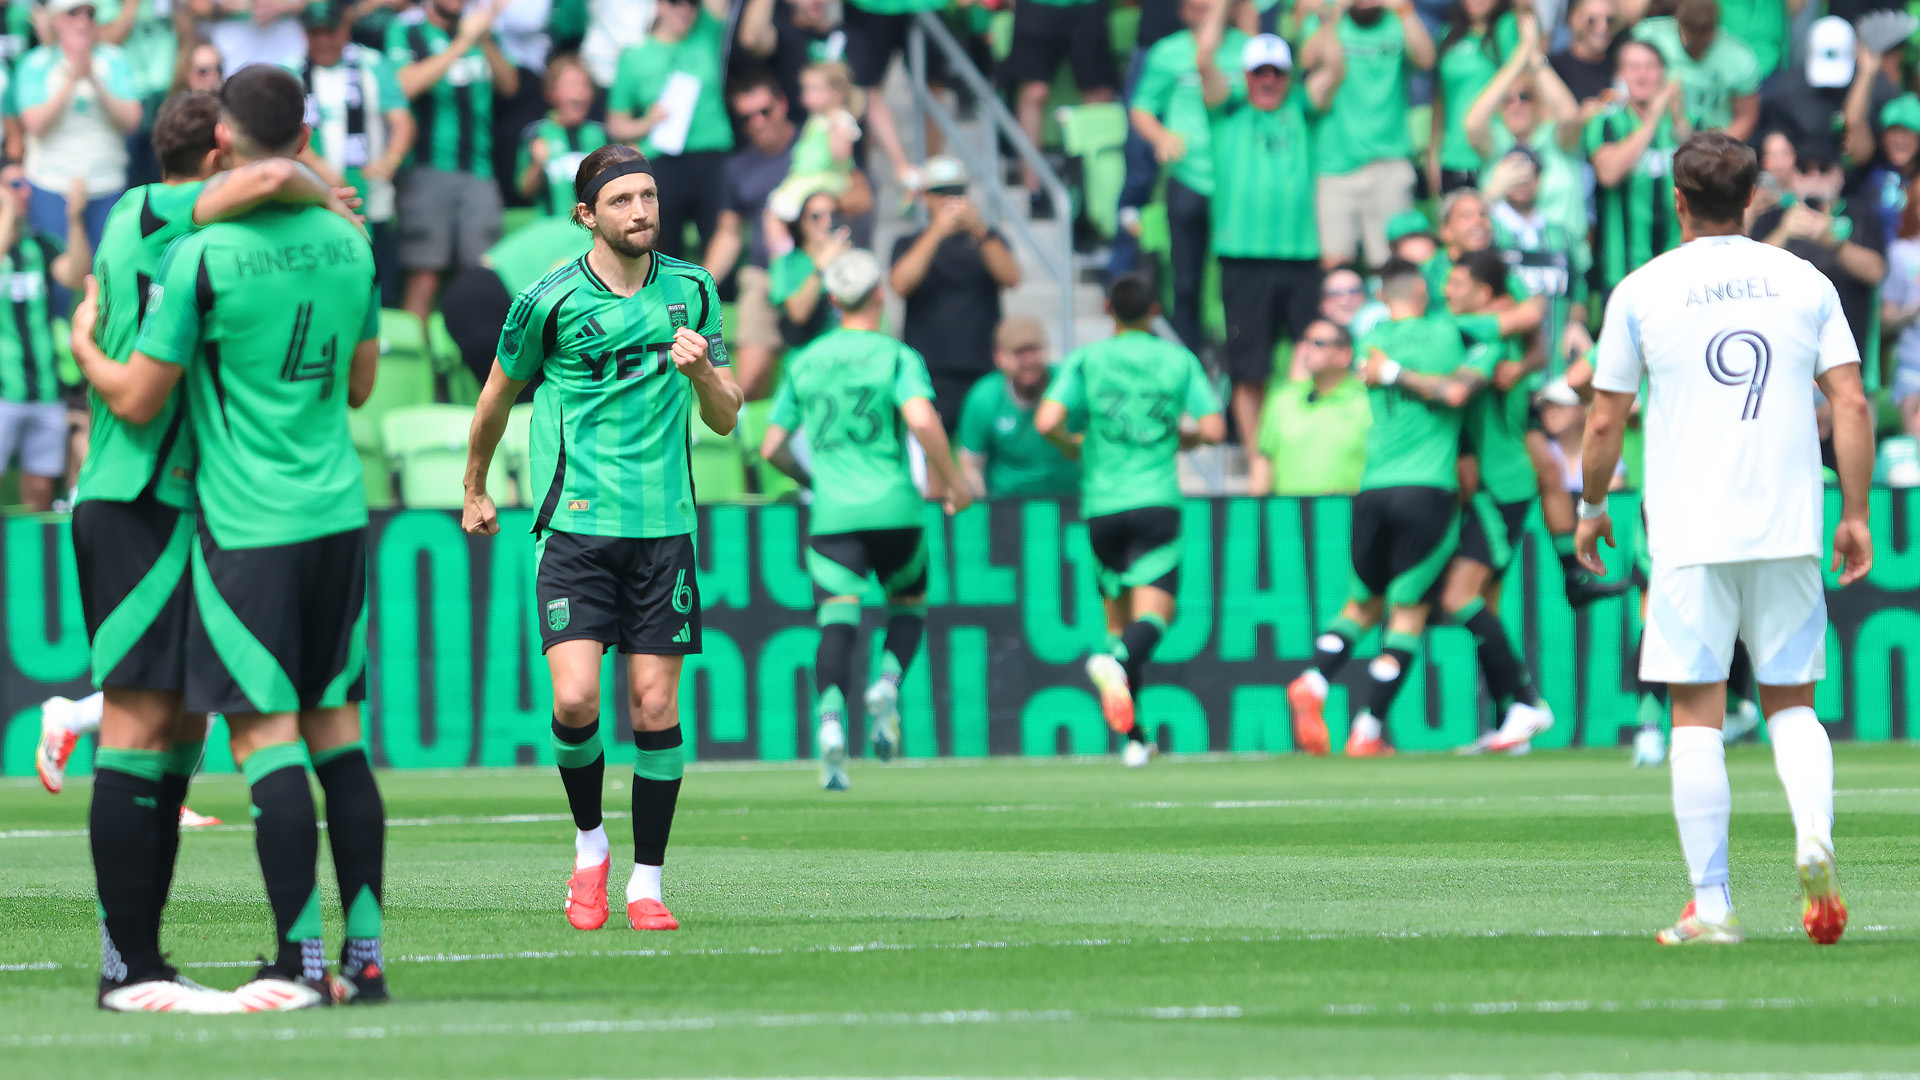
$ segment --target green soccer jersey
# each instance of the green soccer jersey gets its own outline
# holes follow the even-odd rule
[[[1528,389],[1525,381],[1505,392],[1488,385],[1475,394],[1464,411],[1461,421],[1465,442],[1479,457],[1481,485],[1498,503],[1511,503],[1532,499],[1537,492],[1536,478],[1525,441],[1529,410]],[[1500,336],[1498,316],[1490,314],[1456,315],[1468,365],[1490,382],[1499,363],[1522,360],[1523,346],[1517,338]]]
[[[1513,12],[1506,12],[1495,22],[1491,42],[1485,32],[1469,32],[1454,42],[1439,56],[1436,69],[1445,114],[1439,162],[1444,170],[1475,171],[1481,166],[1480,156],[1473,148],[1465,130],[1465,118],[1480,94],[1517,47],[1519,34]]]
[[[650,35],[640,43],[623,50],[608,98],[608,110],[642,118],[659,101],[675,75],[687,75],[699,80],[700,88],[681,153],[730,151],[733,147],[733,128],[725,103],[723,62],[725,50],[726,26],[702,8],[687,35],[677,42],[664,42]],[[638,144],[641,151],[651,157],[663,154],[649,134]]]
[[[679,373],[669,356],[676,329],[689,326],[708,338],[713,366],[727,365],[718,289],[702,267],[655,253],[644,285],[630,297],[613,292],[592,269],[584,255],[554,271],[516,296],[503,327],[497,357],[505,373],[516,381],[545,376],[536,392],[529,463],[542,501],[533,528],[596,536],[657,537],[692,534],[696,529],[695,498],[688,453],[694,398],[691,382]]]
[[[417,133],[408,159],[413,165],[489,178],[493,175],[491,164],[494,86],[493,73],[483,50],[477,44],[454,62],[439,81],[412,100]],[[384,52],[396,71],[450,49],[450,35],[429,21],[395,21],[387,26]]]
[[[1181,30],[1155,42],[1145,55],[1142,72],[1131,106],[1156,117],[1168,130],[1184,139],[1185,156],[1167,168],[1169,176],[1200,195],[1212,196],[1214,189],[1214,165],[1211,147],[1211,125],[1198,72],[1196,40],[1191,30]],[[1215,56],[1216,67],[1234,81],[1242,69],[1240,59],[1248,36],[1230,25]]]
[[[100,289],[96,341],[108,358],[124,363],[132,353],[164,252],[173,241],[194,231],[193,207],[205,184],[195,182],[180,184],[151,184],[129,190],[113,207],[103,229],[93,269]],[[193,442],[181,404],[182,394],[177,388],[153,419],[143,425],[124,422],[107,408],[97,393],[89,392],[91,427],[89,450],[78,479],[77,502],[95,498],[128,501],[149,490],[163,504],[179,507],[192,506]]]
[[[1652,45],[1665,57],[1669,78],[1678,78],[1682,83],[1683,112],[1696,130],[1718,130],[1726,128],[1733,118],[1733,99],[1758,92],[1763,73],[1752,49],[1724,31],[1718,32],[1703,58],[1695,59],[1683,46],[1677,21],[1671,16],[1645,19],[1633,28],[1633,38]]]
[[[923,500],[911,477],[902,405],[915,397],[931,401],[934,395],[924,359],[917,351],[880,332],[841,328],[825,334],[789,358],[770,422],[788,430],[805,430],[815,485],[809,532],[816,535],[919,526]]]
[[[1416,396],[1397,386],[1374,386],[1369,389],[1372,423],[1367,440],[1367,464],[1361,480],[1361,490],[1406,486],[1434,487],[1449,491],[1458,490],[1456,468],[1463,411]],[[1407,371],[1436,376],[1451,376],[1467,363],[1459,326],[1446,314],[1392,319],[1376,327],[1356,345],[1356,355],[1363,363],[1377,350]]]
[[[1335,31],[1346,56],[1346,73],[1317,129],[1316,164],[1321,175],[1346,175],[1379,160],[1406,158],[1413,154],[1408,122],[1408,80],[1414,68],[1406,54],[1405,29],[1400,19],[1389,11],[1374,27],[1362,27],[1346,14]],[[1306,20],[1302,33],[1310,37],[1320,24],[1317,17]]]
[[[976,382],[964,400],[957,433],[960,448],[985,459],[984,478],[987,497],[993,499],[1021,496],[1065,495],[1079,489],[1081,478],[1080,464],[1067,459],[1034,428],[1033,417],[1037,403],[1023,404],[1014,396],[1003,374],[993,371]]]
[[[236,549],[292,544],[361,527],[368,521],[362,471],[347,423],[348,376],[355,347],[378,336],[378,304],[371,247],[363,232],[326,209],[268,204],[239,219],[208,226],[168,246],[135,348],[153,359],[185,367],[185,403],[198,457],[195,483],[201,521],[221,548]]]
[[[0,255],[0,343],[0,401],[19,403],[49,403],[58,401],[61,390],[47,298],[52,287],[51,266],[63,247],[50,236],[23,231],[12,248]]]
[[[1044,397],[1065,405],[1070,415],[1084,410],[1089,419],[1082,446],[1082,515],[1092,517],[1145,507],[1177,507],[1182,501],[1177,462],[1182,414],[1198,417],[1221,412],[1221,403],[1195,355],[1179,345],[1138,330],[1128,330],[1112,338],[1076,349],[1064,359]]]
[[[1316,116],[1304,86],[1296,84],[1279,108],[1269,111],[1255,108],[1239,93],[1212,110],[1211,142],[1216,195],[1210,204],[1215,255],[1226,257],[1316,261],[1320,256],[1317,219],[1311,117]]]
[[[1680,224],[1673,210],[1671,163],[1677,144],[1670,115],[1662,112],[1652,142],[1621,183],[1613,187],[1595,186],[1596,208],[1590,290],[1604,297],[1630,272],[1680,243]],[[1629,107],[1615,106],[1588,122],[1584,146],[1588,159],[1602,146],[1625,139],[1641,127],[1640,117]]]
[[[516,175],[524,173],[531,163],[531,146],[536,139],[545,140],[548,156],[543,170],[544,186],[533,200],[534,207],[544,215],[571,219],[574,206],[574,182],[581,162],[587,154],[607,144],[609,140],[603,125],[590,120],[572,128],[564,127],[549,115],[526,128],[522,135],[516,163]]]
[[[1494,243],[1506,259],[1512,276],[1531,296],[1544,297],[1547,305],[1540,329],[1540,338],[1546,350],[1545,378],[1550,379],[1563,375],[1568,360],[1561,347],[1573,305],[1585,303],[1587,295],[1586,273],[1590,258],[1583,243],[1563,226],[1538,212],[1525,216],[1505,202],[1495,205],[1491,214]]]
[[[1770,76],[1780,64],[1786,49],[1788,22],[1786,0],[1720,0],[1722,32],[1739,40],[1752,51],[1761,80]]]

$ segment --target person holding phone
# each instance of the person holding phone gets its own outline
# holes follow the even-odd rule
[[[837,195],[823,191],[810,195],[802,205],[798,218],[791,223],[780,222],[793,238],[793,249],[770,262],[769,300],[775,306],[782,340],[789,349],[798,349],[838,326],[838,311],[828,301],[821,271],[838,257],[852,249],[851,231]]]

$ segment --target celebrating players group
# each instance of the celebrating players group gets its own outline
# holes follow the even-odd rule
[[[95,682],[104,692],[89,829],[102,914],[101,1008],[128,1011],[244,1012],[387,1000],[381,948],[384,809],[362,742],[367,508],[346,415],[371,393],[378,352],[372,254],[348,202],[291,159],[305,142],[303,87],[283,70],[257,64],[238,71],[218,94],[180,93],[162,107],[153,136],[165,180],[127,193],[113,212],[73,332],[75,356],[93,389],[93,449],[81,478],[72,529]],[[1689,242],[1631,275],[1611,296],[1596,357],[1577,550],[1591,572],[1613,535],[1605,498],[1629,408],[1645,392],[1651,568],[1643,677],[1672,685],[1674,809],[1695,895],[1663,944],[1739,942],[1727,881],[1728,786],[1721,740],[1725,682],[1737,638],[1750,652],[1796,830],[1809,936],[1837,941],[1847,921],[1833,869],[1831,748],[1811,706],[1826,658],[1815,382],[1832,404],[1843,510],[1834,550],[1848,584],[1871,565],[1866,506],[1873,448],[1856,353],[1831,284],[1800,259],[1737,235],[1756,172],[1752,153],[1723,135],[1698,134],[1675,154],[1675,203]],[[500,529],[484,480],[516,395],[538,375],[532,429],[538,613],[554,691],[553,749],[577,832],[565,916],[582,931],[606,924],[612,855],[602,818],[601,657],[611,647],[626,655],[635,751],[627,921],[634,930],[676,930],[660,881],[685,759],[677,698],[683,657],[702,647],[687,434],[692,413],[722,435],[734,429],[743,396],[729,374],[716,282],[700,267],[656,253],[660,194],[646,158],[617,143],[587,154],[576,175],[574,217],[594,246],[515,298],[472,423],[463,528],[480,537]],[[1327,685],[1366,628],[1385,623],[1366,706],[1350,724],[1349,753],[1387,754],[1378,723],[1415,658],[1432,603],[1474,632],[1489,690],[1505,711],[1493,747],[1519,745],[1553,722],[1489,606],[1531,493],[1526,399],[1501,343],[1525,329],[1493,302],[1504,279],[1468,259],[1445,279],[1444,299],[1411,263],[1381,268],[1389,319],[1358,342],[1373,414],[1366,476],[1354,505],[1353,590],[1289,695],[1298,745],[1325,754]],[[900,751],[900,683],[923,635],[928,556],[909,459],[910,432],[950,513],[968,505],[920,354],[881,332],[882,267],[857,249],[822,268],[840,326],[791,358],[762,453],[814,489],[807,560],[818,598],[817,716],[823,787],[843,791],[860,596],[877,576],[888,606],[880,671],[864,694],[867,733],[882,761]],[[1084,466],[1083,506],[1111,641],[1085,665],[1130,766],[1146,765],[1154,748],[1133,702],[1173,613],[1181,561],[1179,451],[1224,438],[1222,407],[1194,354],[1151,333],[1159,308],[1151,280],[1125,274],[1107,295],[1116,334],[1066,357],[1034,418],[1039,432]],[[249,793],[276,945],[257,975],[232,993],[195,985],[165,963],[159,941],[185,795],[213,712],[224,714]],[[322,936],[317,819],[307,769],[320,780],[346,933],[332,970]],[[1463,520],[1456,471],[1463,429],[1489,489],[1502,453],[1520,488]],[[1764,292],[1710,288],[1759,276]],[[72,738],[41,762],[56,777]]]

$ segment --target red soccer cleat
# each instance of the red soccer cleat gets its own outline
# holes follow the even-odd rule
[[[1125,669],[1114,656],[1104,653],[1096,653],[1086,661],[1085,672],[1099,691],[1103,714],[1113,732],[1124,735],[1133,730],[1135,719],[1134,703]]]
[[[608,919],[607,883],[610,869],[610,856],[596,866],[574,869],[569,884],[565,908],[569,923],[576,929],[589,931],[601,928]]]
[[[662,901],[648,898],[644,898],[629,903],[627,908],[630,927],[635,930],[677,930],[680,925]]]
[[[63,790],[66,767],[78,741],[78,736],[69,729],[68,725],[75,703],[65,697],[48,698],[41,706],[42,730],[35,757],[36,771],[45,789],[51,794],[58,794]]]
[[[1325,698],[1310,682],[1308,675],[1302,675],[1287,686],[1287,699],[1291,714],[1293,735],[1296,747],[1310,756],[1326,756],[1330,749],[1330,736],[1324,717]]]
[[[1848,910],[1839,892],[1833,851],[1818,839],[1810,839],[1802,843],[1796,862],[1806,899],[1802,922],[1809,939],[1817,945],[1833,945],[1842,937],[1848,923]]]
[[[1367,758],[1383,758],[1395,756],[1395,749],[1380,738],[1362,738],[1356,735],[1349,738],[1345,748],[1345,753],[1348,757]]]

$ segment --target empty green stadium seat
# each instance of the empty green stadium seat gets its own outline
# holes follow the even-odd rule
[[[798,483],[759,457],[759,450],[772,416],[774,400],[769,398],[744,403],[736,434],[742,446],[746,460],[753,465],[760,495],[769,499],[779,499],[799,491]]]
[[[696,410],[690,426],[692,438],[689,463],[698,504],[739,501],[747,492],[745,462],[737,435],[739,430],[725,437],[712,431],[700,418]]]
[[[1111,102],[1082,105],[1062,111],[1062,139],[1066,153],[1080,160],[1084,203],[1086,216],[1103,238],[1111,240],[1116,230],[1117,202],[1125,180],[1124,146],[1129,125],[1125,106]]]
[[[543,215],[539,209],[532,207],[514,207],[505,209],[502,213],[502,238],[530,224],[542,219]]]
[[[372,423],[375,431],[383,431],[382,422],[385,415],[395,409],[433,403],[436,377],[424,327],[412,313],[384,308],[380,315],[380,358],[373,392],[361,410]]]
[[[536,489],[544,493],[546,483],[537,483],[530,474],[530,425],[535,406],[531,403],[513,406],[510,410],[508,424],[496,449],[496,460],[504,460],[514,479],[515,502],[522,507],[538,506]],[[497,504],[501,497],[496,495]]]
[[[395,505],[390,466],[383,448],[378,424],[362,410],[349,410],[348,417],[350,432],[363,469],[363,479],[368,505],[370,509],[386,509]]]
[[[381,419],[383,445],[393,470],[399,477],[400,504],[410,507],[457,508],[463,504],[463,477],[467,455],[468,434],[474,412],[468,407],[440,404],[425,404],[393,409]],[[504,457],[496,452],[488,476],[488,490],[497,500],[508,497],[512,491]]]

